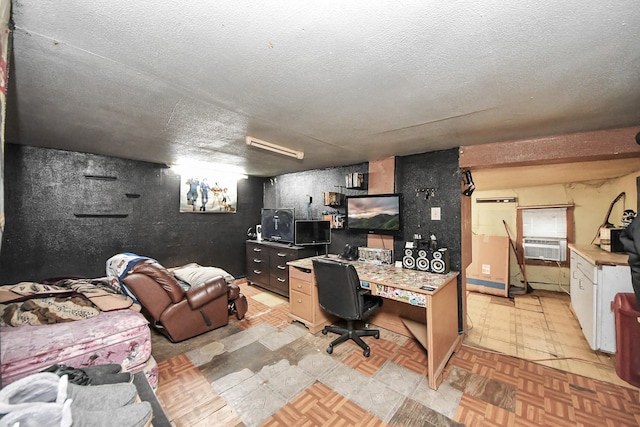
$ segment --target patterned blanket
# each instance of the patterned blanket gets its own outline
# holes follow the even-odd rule
[[[101,311],[107,311],[130,308],[139,310],[131,298],[112,288],[106,278],[97,279],[63,279],[50,283],[21,282],[15,285],[0,286],[0,326],[40,325],[84,319],[95,316]]]
[[[97,316],[100,310],[93,305],[90,301],[79,295],[65,297],[55,297],[35,298],[29,299],[23,302],[16,302],[5,304],[0,304],[0,326],[15,326],[13,327],[28,325],[34,326],[66,322],[91,318]]]

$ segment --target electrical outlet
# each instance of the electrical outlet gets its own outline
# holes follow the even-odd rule
[[[439,207],[432,207],[431,210],[431,220],[441,220],[441,208]]]

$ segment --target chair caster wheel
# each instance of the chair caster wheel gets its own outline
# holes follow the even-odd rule
[[[328,331],[324,329],[321,331],[323,335],[327,335]]]
[[[379,339],[380,338],[380,334],[378,331],[374,336],[375,339]]]
[[[363,352],[364,357],[369,357],[370,355],[370,348],[366,348]]]
[[[333,346],[329,346],[326,350],[326,351],[328,354],[332,354],[333,350]]]

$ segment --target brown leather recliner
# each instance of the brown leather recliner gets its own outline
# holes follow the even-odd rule
[[[185,291],[172,273],[158,263],[151,260],[147,260],[136,263],[122,280],[140,303],[142,307],[141,311],[153,326],[175,343],[198,335],[228,324],[230,312],[235,311],[238,319],[243,317],[247,309],[246,297],[239,292],[239,288],[232,284],[228,285],[223,276],[214,277],[199,285],[193,286]]]

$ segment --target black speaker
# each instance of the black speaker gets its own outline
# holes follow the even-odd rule
[[[413,271],[416,267],[417,250],[413,248],[404,248],[402,254],[402,267],[407,268]]]
[[[422,271],[430,271],[431,258],[431,251],[424,245],[417,250],[417,256],[415,262],[416,266],[415,269]]]
[[[450,272],[450,260],[449,251],[445,248],[440,248],[432,253],[431,267],[431,271],[434,273],[444,274]]]
[[[417,249],[413,248],[406,248],[406,246],[403,250],[402,264],[403,268],[410,269],[415,269],[416,267]]]

